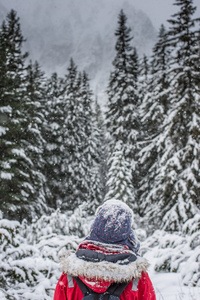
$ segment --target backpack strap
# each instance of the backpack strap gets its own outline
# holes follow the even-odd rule
[[[92,295],[94,300],[98,300],[99,298],[99,293],[94,292],[94,291],[87,286],[79,277],[73,277],[76,282],[81,290],[83,294],[84,297],[88,297],[86,296]],[[88,298],[84,298],[86,299]]]
[[[119,299],[122,293],[128,285],[131,282],[124,282],[120,283],[112,283],[104,294],[105,295],[103,299],[109,299],[109,295],[111,295]]]
[[[76,282],[81,290],[84,296],[91,294],[91,290],[92,291],[88,286],[84,284],[82,280],[78,277],[73,277]]]
[[[76,282],[81,290],[83,294],[84,297],[91,295],[93,295],[93,299],[95,300],[100,298],[98,297],[102,297],[99,299],[108,300],[111,295],[113,300],[118,299],[119,299],[122,293],[128,285],[131,282],[116,283],[112,283],[109,287],[104,293],[100,294],[95,292],[91,289],[78,277],[73,277]],[[134,279],[133,282],[134,284]],[[103,296],[100,296],[101,295]]]

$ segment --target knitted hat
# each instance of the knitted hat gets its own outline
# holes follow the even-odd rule
[[[96,217],[92,226],[90,234],[86,239],[89,240],[98,241],[104,243],[111,244],[126,245],[132,250],[137,253],[140,247],[139,243],[136,239],[134,235],[133,231],[131,227],[133,219],[133,213],[131,209],[124,203],[118,200],[107,200],[103,205],[99,207],[96,213]]]

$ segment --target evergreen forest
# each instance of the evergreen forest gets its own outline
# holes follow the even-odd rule
[[[126,203],[132,208],[135,218],[134,228],[141,242],[141,249],[143,256],[151,247],[158,258],[154,269],[158,272],[181,272],[184,285],[200,287],[200,26],[200,18],[194,17],[196,8],[191,0],[173,0],[178,11],[168,19],[168,29],[162,24],[151,56],[139,56],[136,48],[132,46],[133,38],[126,14],[121,10],[116,21],[115,43],[115,51],[107,87],[107,98],[106,107],[102,109],[97,97],[91,89],[89,76],[85,71],[79,69],[72,57],[68,65],[65,76],[61,77],[57,73],[47,76],[38,61],[33,62],[27,53],[23,51],[23,46],[26,41],[21,29],[20,19],[16,11],[12,10],[8,13],[0,27],[0,250],[0,299],[52,299],[53,291],[60,275],[59,264],[59,257],[67,249],[75,249],[83,237],[87,235],[97,207],[107,200],[120,200]]]

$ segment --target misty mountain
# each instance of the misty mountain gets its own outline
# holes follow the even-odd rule
[[[95,94],[102,98],[107,85],[109,74],[112,69],[112,63],[115,53],[115,45],[116,39],[114,34],[117,26],[118,16],[121,9],[123,9],[128,18],[128,25],[132,28],[133,44],[137,49],[140,56],[144,54],[149,55],[156,39],[157,33],[150,20],[145,13],[134,8],[131,0],[122,1],[120,0],[103,0],[99,1],[89,0],[78,0],[74,1],[68,0],[34,0],[34,1],[14,0],[0,1],[0,21],[4,20],[8,11],[12,8],[16,10],[20,19],[23,35],[27,40],[24,47],[30,54],[30,59],[37,60],[48,75],[56,71],[60,75],[64,75],[69,64],[69,61],[72,56],[80,71],[84,70],[88,73],[91,80],[91,85]]]

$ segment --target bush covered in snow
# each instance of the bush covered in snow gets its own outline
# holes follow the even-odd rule
[[[30,226],[24,221],[22,225],[17,221],[0,220],[0,281],[0,299],[35,300],[41,299],[48,300],[53,298],[54,291],[57,281],[61,274],[62,270],[60,269],[59,258],[66,250],[75,250],[82,239],[72,233],[80,229],[81,235],[87,234],[87,227],[90,222],[86,220],[80,212],[81,208],[80,209],[70,216],[62,214],[58,210],[50,216],[44,216]]]
[[[9,221],[5,219],[0,220],[0,299],[29,300],[36,300],[41,299],[48,300],[52,300],[56,284],[62,272],[59,262],[60,257],[67,250],[76,250],[83,237],[87,235],[93,218],[86,215],[84,204],[76,209],[73,214],[69,215],[63,214],[58,210],[53,213],[49,216],[44,216],[29,226],[25,221],[21,224],[16,221]],[[151,252],[156,261],[155,270],[159,272],[163,271],[172,272],[180,272],[185,285],[200,285],[200,214],[189,220],[184,224],[183,233],[175,233],[171,234],[161,230],[155,231],[153,235],[147,238],[145,230],[139,229],[135,230],[137,236],[141,242],[141,255]]]
[[[144,254],[150,250],[152,251],[155,259],[156,259],[155,270],[158,272],[166,271],[169,272],[180,272],[185,285],[200,286],[200,215],[197,215],[193,218],[188,220],[185,224],[182,233],[168,233],[162,230],[158,230],[154,232],[154,234],[144,241],[142,245],[142,253]]]

